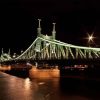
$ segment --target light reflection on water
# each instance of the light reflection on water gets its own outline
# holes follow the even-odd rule
[[[24,86],[27,92],[31,87],[29,86],[31,86],[31,82],[29,78],[26,78],[24,84]]]
[[[92,100],[99,100],[99,94],[100,92],[99,87],[97,90],[94,86],[96,85],[91,85],[91,87],[89,82],[88,81],[88,86],[84,85],[85,83],[86,82],[82,82],[74,80],[70,80],[57,78],[53,78],[45,79],[46,78],[40,79],[36,79],[24,78],[26,79],[20,78],[13,76],[0,72],[0,100]]]

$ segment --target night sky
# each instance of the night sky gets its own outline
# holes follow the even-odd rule
[[[6,53],[10,47],[13,54],[15,52],[20,53],[20,50],[24,50],[28,48],[29,46],[34,40],[37,36],[37,32],[38,20],[36,19],[41,18],[42,20],[41,25],[42,29],[42,33],[50,35],[52,31],[52,23],[55,22],[56,22],[57,40],[61,40],[61,41],[77,45],[83,45],[83,46],[87,45],[87,41],[88,40],[84,39],[87,35],[87,32],[91,34],[93,32],[94,32],[94,36],[97,37],[94,41],[99,48],[100,42],[100,1],[92,0],[59,0],[61,1],[55,0],[33,0],[35,1],[29,0],[12,0],[8,1],[2,0],[4,1],[0,1],[0,48],[4,48],[4,50]]]

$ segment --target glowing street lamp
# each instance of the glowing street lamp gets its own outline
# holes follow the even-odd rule
[[[94,38],[96,37],[93,36],[93,32],[90,36],[90,34],[88,34],[88,39],[87,37],[88,41],[88,45],[90,46],[90,44],[94,44]]]
[[[88,42],[89,42],[93,41],[94,37],[93,38],[93,34],[89,35],[88,36]]]

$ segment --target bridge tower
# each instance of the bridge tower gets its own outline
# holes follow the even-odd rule
[[[56,35],[55,24],[57,23],[52,23],[53,25],[52,35],[50,36],[46,35],[48,34],[45,35],[41,33],[42,28],[41,27],[41,19],[38,19],[38,24],[37,33],[37,37],[41,37],[47,39],[52,40],[56,39]]]
[[[56,38],[56,32],[55,27],[56,23],[52,23],[53,25],[52,33],[49,37],[47,34],[45,35],[41,33],[41,24],[40,26],[41,19],[38,19],[39,22],[37,30],[37,35],[38,33],[37,37],[43,38],[47,40],[54,41]],[[54,56],[55,58],[55,50],[56,46],[55,48],[56,45],[52,43],[50,45],[49,43],[45,41],[44,43],[43,41],[43,45],[45,49],[43,55],[49,55],[48,45],[50,46],[50,56],[48,56],[50,59],[52,55],[53,58]],[[37,53],[37,57],[35,58],[40,58],[41,44],[41,40],[39,39],[36,43],[36,48],[35,49]],[[46,53],[47,51],[48,53]],[[45,48],[46,47],[48,48]]]

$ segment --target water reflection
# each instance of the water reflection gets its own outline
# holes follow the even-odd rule
[[[31,88],[31,82],[29,78],[26,78],[25,81],[24,86],[27,91]]]
[[[46,83],[45,82],[42,82],[38,83],[38,85],[42,85]]]
[[[35,79],[25,78],[27,79],[20,78],[13,76],[0,72],[0,100],[98,100],[100,99],[99,92],[100,94],[100,90],[99,86],[100,84],[99,82],[85,81],[76,80],[65,78],[47,78],[49,79],[41,78]]]

